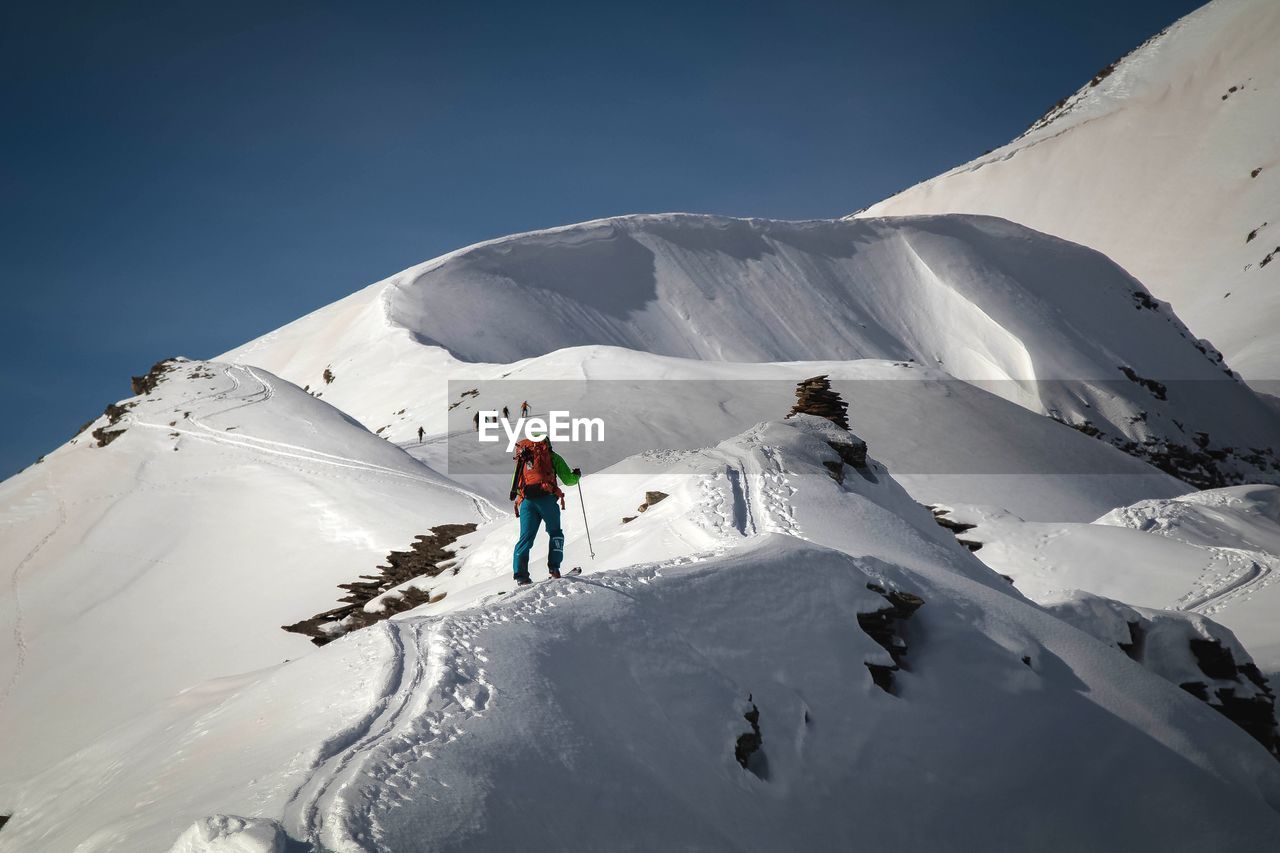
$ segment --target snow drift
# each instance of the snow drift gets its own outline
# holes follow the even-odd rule
[[[534,373],[530,362],[571,345],[610,345],[698,362],[886,359],[939,368],[956,378],[985,382],[990,391],[1038,413],[1051,415],[1204,486],[1278,476],[1272,445],[1280,431],[1280,417],[1225,371],[1213,350],[1192,338],[1178,319],[1123,270],[1096,252],[989,217],[923,217],[877,220],[784,222],[687,215],[645,215],[595,221],[483,243],[419,265],[223,355],[223,360],[260,365],[314,390],[370,426],[405,442],[412,427],[393,418],[435,378],[473,379],[493,365],[524,361],[526,377]]]

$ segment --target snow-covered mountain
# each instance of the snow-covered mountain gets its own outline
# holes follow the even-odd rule
[[[20,816],[0,834],[0,850],[63,850],[285,851],[298,844],[334,851],[533,848],[774,850],[849,847],[957,849],[1096,849],[1114,846],[1266,850],[1280,829],[1280,765],[1232,722],[1160,674],[1029,602],[961,547],[872,460],[836,475],[849,434],[818,418],[769,423],[676,460],[649,455],[623,462],[628,476],[590,475],[588,492],[613,514],[659,486],[669,495],[629,525],[597,519],[599,562],[583,575],[504,595],[510,520],[497,520],[462,539],[453,572],[423,581],[445,597],[403,617],[358,631],[296,661],[187,692],[31,780],[14,800]]]
[[[0,484],[0,564],[7,570],[0,619],[12,644],[0,659],[0,728],[9,733],[0,752],[0,782],[38,771],[179,691],[204,681],[281,663],[308,650],[305,640],[279,630],[299,614],[332,606],[335,584],[354,579],[353,566],[372,570],[391,549],[407,545],[431,523],[482,521],[500,512],[372,434],[341,412],[262,369],[180,360],[157,366],[141,385],[147,391],[116,406],[38,464]]]
[[[1147,500],[1111,511],[1090,524],[1027,521],[1006,512],[978,506],[946,506],[943,519],[953,526],[959,525],[966,540],[982,544],[978,556],[994,569],[1013,578],[1021,591],[1038,601],[1048,604],[1080,588],[1132,604],[1208,615],[1232,627],[1267,673],[1280,672],[1280,633],[1275,629],[1280,590],[1274,583],[1280,576],[1280,487],[1244,486],[1188,494],[1172,499]]]
[[[1280,830],[1280,741],[1269,679],[1280,670],[1272,568],[1280,568],[1280,416],[1135,278],[1097,251],[993,216],[945,215],[792,222],[671,214],[612,218],[488,241],[408,269],[210,361],[162,361],[73,439],[0,487],[0,632],[13,638],[0,680],[0,851],[240,853],[525,849],[1271,849]],[[607,442],[557,446],[588,473],[565,507],[566,554],[583,573],[517,591],[511,581],[510,453],[475,440],[474,416],[522,402],[607,420]],[[1136,59],[1060,110],[1011,162],[1108,116]],[[795,392],[798,381],[848,402],[848,431]],[[544,536],[532,552],[536,576],[547,557]],[[1196,21],[1229,18],[1217,5]]]
[[[1178,319],[1123,270],[1096,252],[989,217],[926,217],[880,220],[783,222],[686,215],[650,215],[614,218],[489,241],[414,267],[223,355],[221,360],[260,365],[309,388],[392,439],[406,443],[418,424],[438,433],[447,407],[427,378],[492,379],[512,371],[488,366],[538,358],[572,345],[603,344],[698,361],[909,360],[979,384],[1019,405],[1077,427],[1201,486],[1274,479],[1280,470],[1273,447],[1280,432],[1280,416],[1225,371],[1212,348],[1192,338]],[[561,361],[557,372],[533,362],[524,374],[551,378],[585,375]],[[666,378],[684,378],[667,366]]]
[[[1274,395],[1280,375],[1280,263],[1280,49],[1280,5],[1271,0],[1216,0],[1181,20],[1093,78],[1010,143],[856,214],[869,217],[932,213],[984,213],[998,216],[1098,249],[1135,275],[1155,296],[1168,301],[1196,335],[1212,341],[1233,369]]]

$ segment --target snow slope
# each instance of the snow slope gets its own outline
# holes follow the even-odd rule
[[[1280,768],[1263,749],[1216,712],[1112,648],[1038,609],[951,540],[877,462],[836,480],[822,463],[838,458],[827,442],[849,440],[826,421],[805,417],[758,426],[715,447],[671,457],[651,454],[619,464],[653,473],[587,477],[591,492],[616,509],[681,465],[700,476],[676,481],[669,497],[631,524],[601,531],[601,564],[580,577],[493,596],[486,552],[510,537],[497,520],[467,537],[446,599],[337,641],[299,660],[188,692],[32,780],[15,800],[16,816],[0,835],[0,850],[101,851],[142,849],[204,851],[199,838],[245,836],[243,850],[278,850],[276,826],[301,845],[336,851],[431,849],[848,849],[1268,849],[1280,827]],[[860,627],[858,616],[889,606],[868,584],[919,594],[925,604],[893,629],[907,652],[888,692],[875,685],[866,663],[890,666],[891,656]],[[754,709],[762,741],[743,768],[734,755]]]
[[[1196,334],[1213,342],[1234,369],[1263,390],[1276,395],[1280,367],[1280,211],[1280,6],[1272,0],[1214,0],[1128,55],[1106,76],[1092,80],[1012,142],[866,209],[855,216],[954,213],[992,214],[1098,249],[1135,275],[1158,297],[1168,301]]]
[[[421,421],[399,420],[402,410],[440,389],[435,380],[485,378],[519,367],[531,378],[537,358],[573,345],[611,345],[694,361],[733,362],[886,359],[937,367],[957,378],[978,381],[1004,399],[1086,429],[1144,458],[1164,459],[1170,444],[1198,458],[1177,464],[1188,473],[1207,465],[1209,484],[1275,477],[1270,454],[1243,461],[1253,447],[1267,451],[1280,433],[1280,416],[1223,371],[1213,351],[1196,342],[1167,307],[1153,301],[1139,283],[1098,253],[1002,221],[983,217],[926,217],[886,220],[787,222],[673,214],[620,217],[504,238],[454,252],[376,284],[222,356],[223,360],[263,366],[319,393],[370,427],[404,443]],[[428,432],[440,433],[439,421],[426,421]],[[1206,455],[1230,447],[1223,460]],[[549,369],[540,378],[563,378]]]
[[[334,584],[373,568],[393,547],[402,547],[432,523],[482,521],[499,513],[335,409],[262,369],[178,360],[149,393],[125,402],[128,411],[111,427],[103,416],[72,441],[0,486],[0,632],[13,643],[0,659],[0,729],[8,733],[0,758],[0,789],[72,752],[179,690],[201,682],[278,663],[310,650],[305,639],[279,630],[301,609],[331,603]],[[104,427],[119,434],[100,447],[91,432]]]
[[[594,473],[628,456],[657,448],[680,450],[701,448],[786,412],[794,401],[795,381],[819,374],[831,375],[834,388],[850,403],[850,424],[916,499],[926,503],[963,501],[1002,505],[1027,518],[1088,521],[1119,505],[1150,497],[1171,497],[1186,492],[1187,485],[1104,444],[1011,403],[971,383],[959,382],[940,370],[910,363],[864,360],[844,362],[730,363],[663,357],[607,346],[569,348],[509,365],[450,365],[462,379],[434,387],[425,384],[384,432],[417,457],[498,503],[505,501],[510,482],[509,453],[476,440],[472,417],[478,410],[497,410],[529,399],[535,417],[554,409],[603,418],[607,426],[606,442],[556,444],[569,461]],[[417,423],[427,423],[429,436],[420,444],[413,433]]]
[[[1280,487],[1244,486],[1198,492],[1167,500],[1150,500],[1114,510],[1091,524],[1027,522],[1006,513],[968,506],[955,506],[946,516],[954,521],[976,526],[964,532],[964,538],[984,543],[977,555],[995,570],[1013,577],[1020,590],[1037,601],[1052,603],[1076,588],[1145,607],[1166,608],[1210,616],[1235,632],[1265,672],[1280,673],[1280,628],[1274,615],[1280,610],[1280,540]]]

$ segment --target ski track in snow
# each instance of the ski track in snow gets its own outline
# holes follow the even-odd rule
[[[628,581],[603,583],[574,577],[513,594],[488,607],[441,616],[438,620],[392,620],[378,624],[390,640],[393,665],[382,697],[361,721],[324,744],[311,777],[297,790],[285,812],[287,825],[316,849],[348,852],[385,850],[382,817],[405,802],[420,801],[415,790],[436,783],[428,773],[435,750],[466,735],[462,724],[487,712],[496,692],[487,678],[485,649],[477,641],[489,626],[518,621],[530,622],[555,607],[557,598],[593,593],[593,588],[629,587]]]
[[[732,496],[732,517],[733,525],[744,538],[755,534],[755,526],[751,511],[748,487],[748,477],[742,466],[730,464],[725,468]]]
[[[464,489],[444,482],[356,459],[274,440],[243,434],[232,436],[203,422],[206,418],[222,416],[238,409],[264,402],[275,396],[274,387],[250,367],[234,365],[223,367],[222,371],[232,383],[231,387],[218,392],[209,401],[236,400],[235,405],[201,414],[192,411],[186,418],[196,429],[149,422],[132,415],[131,419],[136,425],[247,450],[310,462],[424,483],[465,496],[471,501],[481,519],[487,522],[497,516],[497,510],[486,499]],[[259,385],[258,389],[246,395],[236,395],[243,385],[237,375],[238,371],[245,373]]]
[[[712,475],[701,479],[703,494],[699,516],[706,520],[710,531],[721,540],[720,553],[741,539],[754,537],[767,532],[777,532],[804,538],[795,517],[792,497],[797,491],[788,478],[777,448],[749,440],[747,455],[735,455],[720,451],[707,451],[713,458],[723,463],[723,467]]]
[[[10,590],[14,608],[14,620],[13,635],[15,647],[14,669],[0,694],[0,709],[5,705],[25,666],[27,646],[23,629],[23,615],[20,584],[20,577],[24,569],[64,526],[67,521],[66,507],[54,485],[52,476],[46,472],[46,482],[49,493],[53,496],[57,509],[57,521],[53,527],[27,554],[14,569],[11,577]]]
[[[1213,556],[1202,573],[1198,588],[1189,592],[1174,605],[1174,609],[1212,615],[1239,598],[1244,597],[1272,582],[1272,567],[1265,556],[1249,550],[1221,547],[1206,548]],[[1213,572],[1213,566],[1218,563],[1225,563],[1228,570],[1225,575]]]

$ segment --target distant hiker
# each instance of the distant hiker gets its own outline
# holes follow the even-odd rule
[[[478,410],[473,416],[473,421],[474,427],[477,432],[479,431],[480,421],[480,414]]]
[[[508,407],[504,406],[502,410],[502,418],[505,420],[509,418],[509,412]]]
[[[529,403],[525,400],[521,405],[521,418],[527,418],[529,411]]]
[[[559,578],[564,546],[560,517],[564,504],[564,496],[556,481],[572,486],[577,484],[581,475],[580,469],[570,469],[563,459],[552,450],[549,437],[538,441],[523,439],[518,443],[515,457],[516,465],[510,493],[519,521],[520,534],[513,553],[513,574],[518,585],[531,584],[528,566],[529,555],[540,526],[545,521],[549,538],[548,565],[550,578]]]
[[[417,432],[418,436],[418,440],[420,444],[423,442],[424,435],[424,431],[423,427],[419,426]]]

